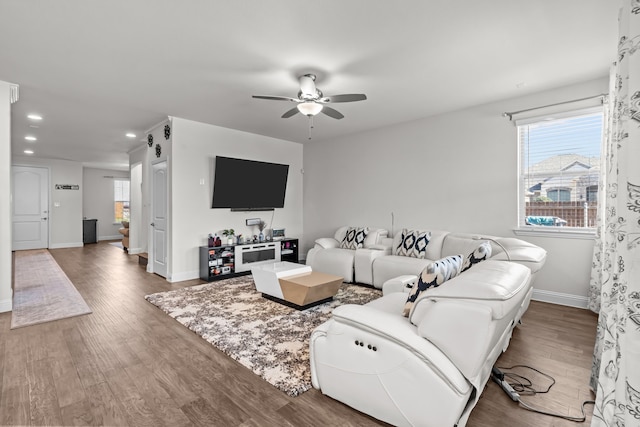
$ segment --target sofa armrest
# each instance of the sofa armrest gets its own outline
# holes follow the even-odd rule
[[[431,342],[451,360],[467,379],[476,377],[486,361],[490,351],[491,339],[495,325],[492,321],[492,311],[490,307],[479,303],[457,300],[439,300],[432,303],[418,326],[418,334]]]
[[[417,282],[419,276],[413,275],[402,275],[394,278],[390,279],[383,283],[382,289],[383,291],[383,295],[387,295],[391,293],[402,292],[408,294]]]
[[[340,243],[336,239],[332,238],[320,238],[314,241],[317,248],[318,247],[325,249],[334,248],[338,248]]]
[[[366,248],[368,249],[380,251],[382,251],[386,254],[384,255],[390,255],[391,253],[391,247],[381,244],[377,244],[369,246]]]
[[[364,344],[376,347],[376,351],[385,352],[385,345],[397,345],[408,350],[438,375],[444,381],[460,393],[466,393],[469,385],[459,371],[452,365],[452,361],[433,344],[419,335],[416,327],[411,324],[403,316],[385,312],[372,307],[357,305],[347,304],[335,308],[332,314],[332,321],[349,326],[358,330],[366,331],[380,338],[374,342]],[[319,334],[325,334],[329,331],[319,329]],[[315,330],[310,339],[314,340]]]

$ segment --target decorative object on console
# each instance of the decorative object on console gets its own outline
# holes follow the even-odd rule
[[[284,228],[278,229],[273,228],[271,234],[272,240],[280,240],[284,238],[285,238],[285,230]]]
[[[248,218],[250,219],[246,219],[246,225],[249,226],[254,226],[258,225],[262,222],[261,218]]]
[[[227,236],[227,244],[232,245],[235,243],[234,240],[235,230],[231,228],[232,229],[224,229],[222,233],[226,238]]]
[[[170,127],[168,124],[164,126],[164,136],[167,141],[170,137],[171,132]]]
[[[431,231],[410,230],[403,228],[400,243],[396,249],[395,255],[407,256],[417,258],[424,259],[426,255],[426,248],[431,238]]]
[[[215,243],[214,235],[210,234],[208,236],[208,247],[214,247]]]
[[[153,144],[153,135],[151,134],[150,133],[147,137],[147,142],[149,147],[151,147]]]
[[[349,227],[346,232],[344,237],[340,244],[340,248],[347,249],[351,249],[355,250],[364,246],[364,242],[366,237],[369,232],[369,227],[363,227],[357,228],[353,227]]]
[[[448,280],[457,276],[462,272],[463,259],[463,255],[452,255],[430,263],[424,268],[419,276],[418,281],[409,294],[407,301],[403,309],[403,316],[408,317],[419,295],[431,287],[438,287]]]
[[[266,239],[265,238],[263,231],[266,228],[267,224],[267,223],[261,220],[260,221],[257,225],[259,229],[258,241],[262,242]]]

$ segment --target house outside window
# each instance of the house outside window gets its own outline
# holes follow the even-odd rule
[[[551,201],[558,202],[566,202],[571,201],[571,190],[569,189],[563,188],[565,189],[552,189],[547,191],[547,196]]]
[[[129,209],[130,197],[130,182],[127,180],[120,180],[116,179],[114,182],[114,223],[120,223],[124,221],[129,221],[130,215]]]
[[[519,198],[519,228],[533,228],[542,231],[552,231],[556,226],[571,227],[576,229],[591,230],[595,227],[597,207],[597,198],[600,176],[603,118],[602,106],[559,114],[536,117],[516,122],[518,129],[520,163],[519,168],[520,181]]]

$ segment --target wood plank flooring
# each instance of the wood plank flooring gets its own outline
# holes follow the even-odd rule
[[[18,329],[10,330],[10,313],[0,313],[0,425],[215,426],[374,426],[383,424],[313,390],[292,399],[216,349],[144,300],[144,295],[198,284],[200,280],[170,284],[160,277],[146,272],[138,263],[138,257],[104,242],[79,248],[55,249],[51,253],[93,310],[93,314]],[[587,311],[533,301],[520,326],[515,331],[509,350],[501,356],[498,366],[528,364],[555,377],[557,383],[548,394],[527,398],[528,404],[578,417],[580,402],[592,398],[588,385],[597,316]],[[517,407],[495,383],[489,382],[467,425],[472,427],[497,426],[576,426],[572,422],[533,413]],[[592,407],[587,405],[590,420]]]

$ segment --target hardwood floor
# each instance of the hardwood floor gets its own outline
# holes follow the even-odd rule
[[[313,390],[291,399],[222,353],[144,300],[144,295],[198,284],[200,280],[170,284],[160,277],[146,272],[135,257],[105,242],[79,248],[50,250],[54,257],[93,310],[93,314],[18,329],[10,330],[10,313],[0,313],[0,425],[222,426],[369,426],[381,423]],[[592,398],[588,385],[597,316],[585,310],[532,302],[521,326],[516,329],[509,350],[498,360],[498,366],[527,364],[554,376],[557,383],[548,394],[527,398],[528,404],[578,417],[580,402]],[[572,422],[520,410],[494,382],[489,382],[467,425],[472,427],[495,426],[574,426]]]

